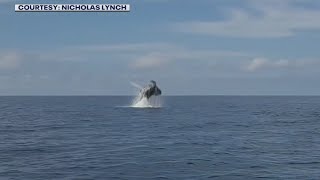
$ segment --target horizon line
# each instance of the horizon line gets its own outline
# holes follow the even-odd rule
[[[285,94],[287,95],[281,94],[247,94],[243,95],[239,94],[239,95],[236,94],[232,95],[233,94],[227,95],[229,94],[224,95],[220,94],[213,95],[207,94],[209,95],[200,95],[194,94],[196,95],[189,94],[191,95],[162,95],[162,97],[182,96],[319,96],[320,96],[320,94],[313,94],[309,95],[303,94]],[[51,97],[49,96],[56,97],[62,97],[69,96],[80,97],[97,96],[107,96],[112,97],[110,96],[117,97],[129,97],[138,96],[136,95],[80,95],[70,95],[66,94],[56,95],[52,95],[48,94],[50,95],[0,95],[0,97]]]

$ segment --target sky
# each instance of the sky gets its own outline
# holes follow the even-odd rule
[[[145,85],[151,80],[156,80],[164,95],[320,95],[320,1],[308,0],[188,0],[111,0],[107,1],[95,0],[57,0],[53,1],[41,0],[0,0],[0,95],[132,95],[137,91],[129,82]],[[14,3],[53,3],[123,3],[131,5],[131,12],[67,12],[14,12]]]

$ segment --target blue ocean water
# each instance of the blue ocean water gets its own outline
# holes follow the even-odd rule
[[[131,108],[127,106],[131,103],[132,97],[111,97],[107,96],[71,97],[65,97],[0,97],[0,179],[144,179],[253,179],[257,178],[274,179],[320,179],[320,97],[242,96],[193,96],[163,97],[163,108]]]

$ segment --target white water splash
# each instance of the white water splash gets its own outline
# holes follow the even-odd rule
[[[131,106],[131,107],[138,108],[158,108],[162,107],[162,105],[160,97],[157,97],[153,96],[150,98],[148,99],[144,97],[142,98],[141,99],[138,95],[134,100]]]

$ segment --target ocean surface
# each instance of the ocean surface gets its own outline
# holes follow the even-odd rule
[[[139,180],[148,179],[279,179],[320,179],[320,97],[276,96],[171,96],[161,98],[163,103],[161,108],[130,108],[133,97],[91,96],[77,96],[53,97],[0,97],[0,179],[135,179]]]

